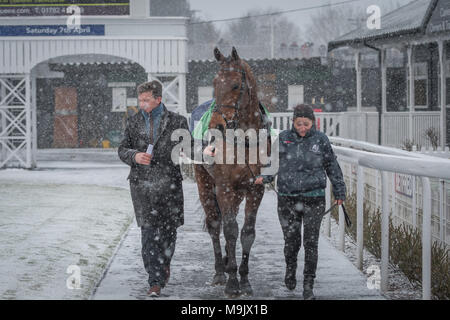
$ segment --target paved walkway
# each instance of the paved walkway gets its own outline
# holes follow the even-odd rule
[[[196,184],[184,181],[185,201],[185,225],[178,229],[177,247],[172,261],[170,282],[162,292],[160,299],[224,299],[223,287],[211,287],[210,282],[214,273],[214,261],[211,241],[208,233],[202,230],[202,210],[199,203]],[[251,252],[249,266],[250,270],[249,277],[255,296],[240,299],[302,299],[302,278],[304,254],[302,246],[299,257],[299,267],[297,273],[298,285],[296,290],[292,292],[284,287],[284,275],[285,265],[283,253],[283,238],[276,211],[276,195],[272,192],[266,192],[259,211],[256,226],[256,239]],[[134,221],[110,264],[104,276],[91,299],[150,299],[146,293],[148,289],[147,277],[141,258],[140,230]],[[315,293],[318,299],[384,299],[378,290],[367,289],[367,278],[340,252],[329,243],[326,237],[321,236],[319,243],[319,259],[315,289]],[[242,227],[243,213],[243,205],[238,217],[239,227]],[[239,240],[237,246],[238,264],[241,256]]]

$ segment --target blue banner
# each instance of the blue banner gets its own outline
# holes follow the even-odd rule
[[[4,26],[0,26],[0,37],[5,36],[90,36],[94,35],[96,36],[105,35],[105,25],[80,25],[79,28],[70,28],[66,25],[20,25],[8,26],[2,25]]]

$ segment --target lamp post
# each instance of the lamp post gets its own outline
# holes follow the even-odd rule
[[[273,15],[271,15],[270,18],[271,37],[271,57],[273,60],[274,56],[274,28],[273,19]]]
[[[274,21],[274,14],[270,14],[269,17],[269,25],[262,26],[263,29],[270,29],[270,50],[271,54],[270,55],[271,59],[273,59],[275,55],[274,50],[274,28],[275,30]]]

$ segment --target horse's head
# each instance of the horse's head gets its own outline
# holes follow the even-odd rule
[[[212,119],[211,118],[210,128],[216,128],[222,131],[225,129],[238,129],[242,123],[246,123],[253,118],[249,113],[252,103],[257,105],[256,90],[256,82],[248,64],[239,57],[236,49],[233,46],[231,56],[225,58],[218,48],[214,48],[214,55],[220,66],[218,73],[213,81],[214,95],[216,103]]]

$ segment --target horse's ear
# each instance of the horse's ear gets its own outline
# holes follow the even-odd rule
[[[214,55],[217,61],[221,62],[225,60],[225,58],[218,48],[216,46],[214,49]]]
[[[232,58],[236,61],[238,61],[240,58],[238,55],[236,48],[233,46],[232,49]]]

